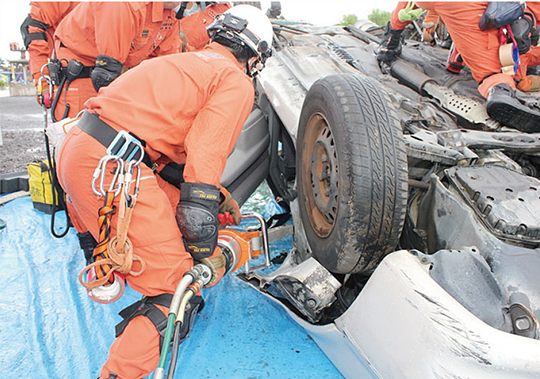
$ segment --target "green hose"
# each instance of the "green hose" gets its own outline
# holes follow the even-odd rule
[[[186,273],[176,288],[169,311],[166,333],[164,337],[160,360],[154,374],[154,379],[163,379],[165,374],[165,366],[173,333],[174,329],[174,325],[182,298],[187,288],[200,273],[194,268]]]
[[[188,287],[194,280],[199,280],[201,287],[207,284],[211,276],[210,274],[210,270],[206,265],[198,264],[188,272],[184,274],[184,276],[177,286],[170,305],[166,333],[164,337],[162,349],[159,364],[154,373],[154,379],[163,379],[165,374],[165,366],[168,355],[176,319],[179,313],[181,314],[180,322],[182,322],[185,308],[188,300],[194,295],[190,291],[186,291]],[[205,279],[200,280],[200,276]]]
[[[167,330],[164,339],[164,343],[158,367],[155,372],[154,379],[160,379],[164,378],[165,370],[164,370],[168,355],[170,343],[172,337],[176,315],[174,313],[170,313],[168,317]]]

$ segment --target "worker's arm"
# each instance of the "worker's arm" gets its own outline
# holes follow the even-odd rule
[[[217,77],[214,82],[210,83],[209,97],[206,104],[198,113],[185,139],[184,146],[187,158],[184,173],[185,182],[181,184],[180,199],[177,209],[177,222],[182,233],[186,250],[197,260],[208,257],[214,252],[217,245],[220,181],[228,156],[233,148],[252,107],[254,96],[254,91],[251,83],[246,77],[242,77],[237,70],[230,69],[228,73]]]
[[[94,4],[95,34],[96,46],[98,54],[95,63],[96,68],[92,71],[92,82],[97,92],[100,88],[109,84],[121,74],[122,68],[130,50],[132,41],[139,32],[144,23],[145,7],[139,3],[117,2],[104,2]]]
[[[241,76],[238,71],[231,69],[229,73],[222,75],[219,79],[219,83],[212,83],[215,88],[211,93],[208,102],[198,113],[185,139],[184,146],[187,157],[184,172],[184,178],[186,182],[206,183],[219,187],[221,178],[227,159],[233,148],[245,122],[252,108],[254,99],[254,91],[252,83],[245,77]]]
[[[31,72],[34,77],[40,72],[42,66],[47,63],[47,59],[51,56],[52,51],[54,31],[59,22],[74,8],[74,4],[67,2],[31,2],[30,19],[32,20],[31,25],[21,26],[21,31],[26,48],[30,56],[30,68]]]
[[[25,46],[29,54],[29,61],[30,71],[34,79],[36,85],[43,93],[47,93],[48,86],[46,80],[40,83],[41,71],[42,67],[47,64],[48,58],[52,56],[53,44],[53,38],[56,26],[77,4],[69,2],[31,2],[30,14],[21,27],[21,32]],[[41,98],[38,93],[38,101],[40,104]],[[45,68],[44,75],[49,72]]]
[[[398,3],[398,4],[391,14],[390,25],[392,29],[399,30],[403,29],[418,17],[423,12],[415,2],[411,2],[403,1]]]
[[[422,13],[422,9],[418,8],[415,2],[399,2],[398,4],[392,13],[390,21],[386,26],[385,33],[381,39],[381,42],[377,51],[377,59],[379,62],[389,64],[396,59],[396,57],[400,55],[402,50],[401,43],[403,29],[418,17]]]

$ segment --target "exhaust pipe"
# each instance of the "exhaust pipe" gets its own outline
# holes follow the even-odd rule
[[[391,66],[390,72],[393,77],[397,78],[399,82],[414,90],[423,96],[429,95],[423,88],[426,83],[431,82],[436,83],[436,81],[419,70],[413,65],[403,60],[397,59]]]

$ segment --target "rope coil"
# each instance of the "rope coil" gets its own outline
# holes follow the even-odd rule
[[[116,213],[117,209],[113,202],[118,191],[112,191],[112,185],[110,190],[105,193],[104,205],[98,211],[99,216],[98,220],[99,226],[99,242],[94,251],[93,256],[96,260],[84,268],[79,275],[79,280],[82,285],[89,290],[94,288],[113,283],[114,279],[113,274],[115,272],[137,276],[141,275],[146,269],[146,264],[142,258],[137,255],[133,254],[133,246],[127,235],[130,222],[134,206],[136,202],[136,195],[131,195],[129,201],[127,197],[129,194],[130,179],[121,184],[127,188],[127,191],[119,191],[120,195],[118,213],[117,236],[110,238],[112,217]],[[96,279],[86,283],[83,278],[88,271],[95,267]],[[132,267],[134,261],[139,261],[141,265],[141,270],[133,272]]]

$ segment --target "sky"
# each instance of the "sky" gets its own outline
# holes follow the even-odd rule
[[[347,14],[356,14],[359,19],[366,19],[373,9],[380,9],[386,11],[392,11],[397,4],[397,1],[383,0],[377,0],[363,1],[359,0],[311,1],[286,0],[281,2],[282,8],[282,15],[287,19],[298,21],[307,21],[315,24],[324,25],[332,25],[340,22],[343,16]],[[13,0],[0,0],[0,57],[6,59],[20,59],[20,53],[9,51],[9,42],[18,42],[22,47],[22,38],[20,34],[20,26],[28,14],[30,9],[29,2],[24,0],[15,1]],[[261,1],[262,9],[265,10],[269,7],[271,1]]]

